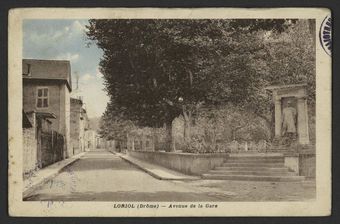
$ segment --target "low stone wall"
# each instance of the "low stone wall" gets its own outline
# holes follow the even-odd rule
[[[299,175],[312,178],[315,178],[316,172],[316,160],[315,153],[303,153],[299,155]]]
[[[166,152],[135,151],[128,151],[127,153],[132,157],[152,163],[187,174],[192,175],[200,175],[207,172],[226,161],[229,156],[227,153],[201,154],[182,153]],[[289,168],[291,171],[295,171],[297,175],[304,176],[308,178],[315,178],[315,152],[305,152],[301,153],[288,153],[284,155],[285,166]]]
[[[308,178],[315,178],[316,168],[316,163],[315,152],[313,151],[306,151],[308,152],[293,153],[289,153],[284,155],[285,159],[285,166],[289,168],[290,170],[295,171],[298,175],[307,177]]]
[[[33,128],[24,128],[23,131],[23,173],[26,174],[33,170],[37,168],[38,161],[37,160],[37,141],[35,137],[35,129]]]
[[[219,166],[228,158],[228,154],[224,153],[204,154],[179,153],[171,152],[161,152],[139,151],[127,151],[128,155],[132,156],[132,157],[152,163],[190,175],[200,175],[212,169],[217,166]]]

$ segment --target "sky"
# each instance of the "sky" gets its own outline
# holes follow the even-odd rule
[[[99,71],[98,66],[103,52],[94,44],[87,46],[86,31],[85,25],[89,24],[87,20],[61,20],[45,20],[25,20],[23,23],[23,58],[32,59],[50,59],[69,60],[71,64],[72,80],[72,85],[73,89],[71,94],[83,96],[83,100],[89,117],[100,117],[105,110],[109,98],[104,90],[103,79],[102,75]],[[76,90],[76,76],[79,75],[78,88]]]

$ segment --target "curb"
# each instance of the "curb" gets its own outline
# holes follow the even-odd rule
[[[65,169],[73,164],[79,160],[84,154],[82,154],[77,158],[59,169],[58,170],[58,171],[44,178],[40,181],[34,184],[23,192],[23,201],[31,195],[35,190],[39,189],[39,188],[50,180],[52,179],[65,170]]]
[[[113,153],[111,154],[117,155],[116,152],[109,150],[107,151],[111,153]]]
[[[132,161],[127,159],[122,156],[119,155],[119,157],[123,159],[124,161],[128,162],[128,163],[133,165],[147,173],[153,177],[160,180],[168,180],[170,179],[163,178],[160,176],[156,174],[141,166],[136,163],[132,162]]]
[[[202,179],[198,177],[186,178],[167,178],[160,176],[146,168],[120,155],[117,155],[121,158],[127,162],[133,165],[142,170],[151,176],[157,179],[162,180],[169,180],[186,181],[191,181],[198,180]]]

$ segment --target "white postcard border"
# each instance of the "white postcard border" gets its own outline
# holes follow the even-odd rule
[[[9,212],[11,216],[114,216],[131,217],[178,216],[322,216],[329,215],[331,211],[331,57],[325,53],[320,44],[318,34],[322,20],[331,13],[329,9],[321,8],[276,8],[272,9],[212,8],[188,9],[133,8],[27,8],[23,9],[11,9],[9,15],[9,36],[8,40],[9,50],[8,92],[9,152],[9,168],[8,172],[9,178],[9,190],[8,194]],[[98,19],[117,18],[121,19],[134,18],[170,18],[195,19],[266,18],[303,18],[316,19],[316,138],[316,188],[317,196],[315,200],[299,202],[181,202],[171,204],[185,204],[189,206],[193,204],[218,204],[218,209],[201,208],[171,209],[161,206],[168,206],[171,202],[150,202],[149,204],[159,204],[159,209],[118,209],[113,206],[119,202],[40,202],[22,201],[23,182],[22,177],[22,163],[23,159],[22,146],[22,48],[22,20],[27,19],[68,19],[83,19],[94,18]],[[148,204],[147,202],[130,202],[134,204]]]

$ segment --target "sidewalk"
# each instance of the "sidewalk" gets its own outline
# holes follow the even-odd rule
[[[154,177],[161,180],[177,180],[186,181],[197,180],[202,179],[198,176],[194,176],[186,175],[182,173],[176,171],[160,166],[143,161],[140,160],[127,155],[115,152],[110,151],[110,152],[119,156],[119,157],[132,164]]]
[[[58,162],[34,172],[28,177],[23,180],[24,191],[23,192],[23,198],[25,198],[42,185],[57,175],[65,168],[75,162],[82,157],[85,153],[86,152],[82,152],[72,157]]]

